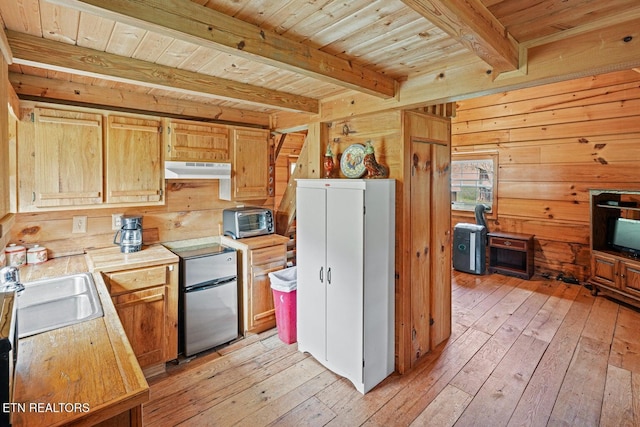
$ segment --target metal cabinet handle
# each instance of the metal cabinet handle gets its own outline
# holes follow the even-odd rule
[[[327,271],[327,280],[328,284],[331,284],[331,268],[329,267]]]
[[[321,267],[319,272],[319,276],[320,282],[323,282],[324,281],[323,272],[324,267]]]

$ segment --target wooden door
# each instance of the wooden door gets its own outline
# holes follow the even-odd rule
[[[164,351],[165,345],[165,321],[166,305],[165,286],[158,286],[152,288],[123,294],[113,297],[113,302],[130,343],[141,367],[143,368],[165,361]]]
[[[452,249],[451,218],[450,211],[451,207],[450,166],[450,146],[434,142],[431,146],[431,157],[432,161],[431,174],[431,197],[430,201],[431,223],[431,268],[430,289],[431,311],[430,346],[431,350],[447,339],[451,335],[452,321],[451,278],[451,253]]]
[[[432,174],[431,170],[432,164],[431,144],[412,142],[411,146],[410,209],[410,260],[411,304],[412,309],[411,328],[412,345],[411,362],[412,367],[418,359],[430,350],[431,288],[431,252],[432,212],[431,208],[432,188],[431,184]]]
[[[40,207],[88,205],[103,203],[102,158],[102,118],[101,114],[42,108],[35,108],[35,184],[34,205]]]
[[[233,138],[232,172],[233,186],[233,199],[237,200],[248,199],[265,198],[269,196],[269,135],[268,131],[256,129],[240,129],[236,128],[232,130]]]
[[[640,297],[640,264],[623,261],[619,261],[620,265],[620,269],[621,285],[622,290],[635,297]]]
[[[259,332],[276,326],[274,304],[272,291],[270,287],[270,280],[268,274],[283,269],[286,263],[286,245],[275,246],[257,249],[252,250],[250,255],[251,259],[251,280],[249,286],[249,307],[250,311],[249,316],[249,326],[248,331],[253,332]]]
[[[147,203],[157,204],[163,200],[162,196],[164,186],[163,171],[164,173],[163,157],[161,151],[161,123],[159,119],[139,118],[119,116],[109,116],[108,123],[108,133],[106,145],[106,190],[108,203]]]
[[[167,154],[167,160],[182,161],[205,161],[226,162],[230,160],[229,139],[229,130],[226,126],[222,125],[184,120],[172,120],[169,128],[170,136],[170,142]]]
[[[616,259],[598,254],[592,256],[592,279],[607,286],[614,287],[618,287],[616,280]]]
[[[325,325],[326,307],[325,283],[326,277],[326,245],[325,232],[326,192],[323,188],[308,188],[298,185],[296,195],[297,205],[296,209],[297,213],[296,231],[297,237],[297,334],[298,345],[301,351],[307,351],[319,359],[326,360],[326,329]]]
[[[327,189],[326,224],[326,253],[327,265],[326,280],[326,329],[327,342],[326,347],[327,359],[337,372],[358,383],[363,381],[363,333],[364,269],[364,191],[360,189],[349,189],[332,187]]]

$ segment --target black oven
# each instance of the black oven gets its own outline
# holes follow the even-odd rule
[[[0,292],[0,405],[0,426],[7,426],[11,425],[11,404],[13,396],[14,376],[18,350],[17,321],[17,298],[18,294],[16,290],[10,290],[12,291]]]

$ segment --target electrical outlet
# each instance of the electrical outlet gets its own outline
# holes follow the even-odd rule
[[[122,218],[123,214],[119,213],[121,214],[112,214],[112,230],[117,230],[121,229],[122,223]]]
[[[72,233],[86,233],[87,231],[87,216],[74,216],[73,218]]]

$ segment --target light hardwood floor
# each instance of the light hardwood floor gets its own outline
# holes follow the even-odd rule
[[[273,330],[246,338],[224,348],[200,356],[187,363],[169,367],[167,374],[150,380],[151,401],[143,407],[145,426],[227,426],[231,425],[252,426],[488,426],[640,426],[640,311],[602,297],[593,297],[586,288],[536,276],[530,281],[498,275],[477,276],[453,272],[453,333],[448,341],[426,356],[419,366],[404,375],[393,374],[363,397],[348,381],[326,370],[310,356],[298,352],[296,344],[287,345],[281,342]]]

